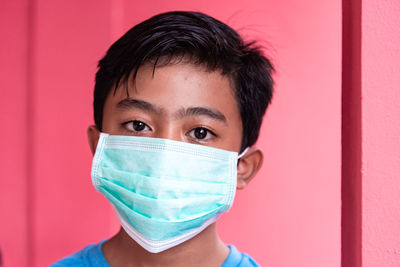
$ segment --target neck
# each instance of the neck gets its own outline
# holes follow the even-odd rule
[[[104,243],[102,249],[104,255],[108,263],[112,266],[177,266],[221,266],[229,254],[229,250],[220,239],[217,233],[216,227],[216,223],[213,223],[193,238],[181,244],[159,253],[150,253],[139,245],[126,233],[122,227],[118,233],[112,238]]]

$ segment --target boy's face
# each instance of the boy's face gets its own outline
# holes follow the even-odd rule
[[[126,93],[125,84],[121,84],[114,95],[112,89],[105,102],[103,113],[103,132],[114,135],[129,135],[162,138],[204,145],[238,152],[241,146],[242,134],[242,124],[238,106],[228,78],[215,71],[207,71],[202,67],[187,63],[178,63],[156,68],[153,77],[153,65],[144,65],[139,70],[135,82],[129,82],[129,98]]]

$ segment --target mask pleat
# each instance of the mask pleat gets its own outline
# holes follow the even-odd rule
[[[150,174],[154,177],[168,176],[183,180],[190,180],[194,178],[204,181],[221,182],[225,182],[227,177],[216,175],[217,174],[229,174],[231,166],[228,162],[216,162],[210,159],[205,160],[200,160],[192,156],[186,156],[179,153],[169,153],[169,154],[153,152],[146,152],[130,150],[126,150],[107,149],[104,151],[103,166],[115,169],[128,171],[138,173],[143,175]],[[142,164],[145,162],[150,162],[153,164]],[[196,176],[192,177],[195,172]]]
[[[157,199],[131,191],[107,180],[103,179],[99,179],[100,183],[99,187],[120,200],[127,207],[134,211],[147,217],[159,220],[172,221],[195,217],[199,214],[203,214],[211,210],[217,209],[224,205],[224,196],[200,196],[188,197],[184,199]],[[168,209],[163,209],[163,207],[172,207]]]
[[[199,179],[194,179],[186,181],[182,181],[173,177],[166,176],[158,177],[146,176],[136,173],[118,170],[107,167],[99,168],[98,174],[100,178],[107,179],[127,189],[153,198],[166,199],[186,198],[189,197],[207,195],[224,196],[227,192],[227,183],[208,181],[203,181]]]
[[[123,218],[135,229],[144,236],[153,241],[169,239],[185,233],[201,226],[203,222],[217,214],[220,208],[217,208],[194,216],[179,220],[157,220],[149,217],[136,211],[134,211],[127,206],[117,198],[107,191],[103,191],[103,193],[106,197],[113,205],[114,207],[118,207],[118,211]]]

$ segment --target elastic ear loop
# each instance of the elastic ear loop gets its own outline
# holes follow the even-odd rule
[[[238,154],[238,159],[242,158],[247,152],[248,151],[250,147],[247,147],[239,156]]]

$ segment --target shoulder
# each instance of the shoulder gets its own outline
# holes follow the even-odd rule
[[[224,263],[221,267],[259,267],[260,265],[256,263],[257,262],[248,255],[244,253],[240,253],[233,245],[229,245],[230,251],[228,257]]]
[[[104,241],[97,244],[92,244],[75,253],[64,258],[49,266],[52,267],[61,267],[74,266],[78,267],[83,266],[90,266],[109,267],[109,266],[104,257],[102,253],[101,247]]]

